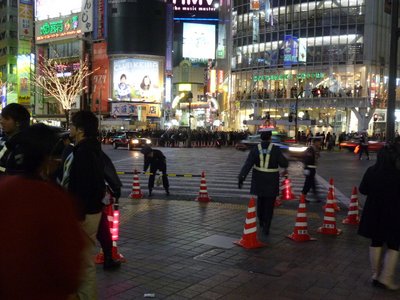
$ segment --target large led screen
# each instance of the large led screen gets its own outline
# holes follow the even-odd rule
[[[113,99],[122,101],[160,102],[161,98],[160,65],[160,61],[131,58],[125,59],[116,59],[113,63]]]
[[[65,1],[57,0],[36,0],[36,4],[35,15],[38,20],[43,20],[45,19],[58,17],[61,15],[67,15],[71,14],[71,10],[74,13],[81,12],[82,0],[69,0]]]
[[[203,60],[211,59],[215,59],[215,43],[216,30],[215,25],[206,24],[188,23],[184,23],[183,30],[183,57],[191,59],[205,59]]]

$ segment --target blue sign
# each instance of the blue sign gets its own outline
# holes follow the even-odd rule
[[[284,42],[284,66],[290,66],[293,64],[297,64],[298,62],[298,38],[291,35],[285,35]]]

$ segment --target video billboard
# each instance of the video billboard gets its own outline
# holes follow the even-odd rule
[[[183,56],[184,58],[204,60],[211,59],[215,59],[216,34],[216,30],[215,25],[209,24],[187,23],[183,23]]]
[[[156,60],[133,58],[127,58],[125,59],[117,59],[113,61],[113,100],[126,101],[154,102],[159,103],[161,102],[162,85],[161,74],[161,60]]]
[[[45,0],[36,0],[35,11],[35,17],[39,20],[44,20],[49,18],[53,18],[68,15],[72,13],[76,13],[81,11],[82,5],[82,0],[69,0],[65,1]]]
[[[27,105],[30,104],[30,93],[31,95],[30,86],[31,63],[33,59],[32,55],[28,54],[23,54],[25,55],[18,55],[17,60],[18,79],[17,83],[18,95],[18,103]]]

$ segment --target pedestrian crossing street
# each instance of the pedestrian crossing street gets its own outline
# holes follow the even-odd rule
[[[217,148],[159,148],[167,158],[167,172],[174,174],[189,174],[200,175],[204,170],[207,186],[207,190],[209,195],[213,201],[218,202],[242,204],[246,204],[251,196],[250,193],[251,171],[248,175],[242,189],[238,189],[238,174],[248,155],[248,151],[244,152],[229,148],[215,149]],[[164,199],[168,198],[172,199],[193,200],[199,195],[201,177],[169,177],[171,195],[167,197],[162,186],[155,186],[152,198],[159,199]],[[139,172],[143,171],[143,156],[137,151],[133,151],[131,157],[123,159],[114,159],[114,164],[118,172],[132,172],[136,169]],[[292,189],[295,195],[299,197],[304,181],[302,162],[295,161],[291,161],[289,165],[289,178],[291,179]],[[132,190],[133,178],[133,174],[121,174],[120,177],[123,184],[122,193],[122,197],[128,197]],[[143,174],[139,174],[139,178],[141,190],[145,198],[149,197],[147,187],[148,175]],[[326,199],[327,189],[326,182],[323,184],[317,182],[317,189],[320,200]],[[316,200],[315,196],[311,191],[307,197],[310,200]]]

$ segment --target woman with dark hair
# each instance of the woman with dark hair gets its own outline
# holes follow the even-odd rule
[[[377,155],[377,160],[375,165],[368,168],[359,187],[360,192],[367,196],[360,223],[358,233],[367,238],[371,239],[371,244],[369,250],[372,275],[372,284],[376,286],[392,290],[396,290],[400,287],[393,282],[399,254],[400,242],[400,189],[399,185],[400,179],[400,170],[396,168],[396,161],[400,155],[394,146],[389,146],[380,150]],[[386,245],[386,251],[383,250]]]
[[[142,80],[142,81],[140,85],[141,89],[144,90],[149,90],[151,86],[151,80],[149,76],[147,74]]]
[[[131,93],[129,84],[126,83],[127,77],[124,73],[120,77],[120,82],[117,87],[117,95],[119,100],[127,100],[125,99],[131,100]]]

